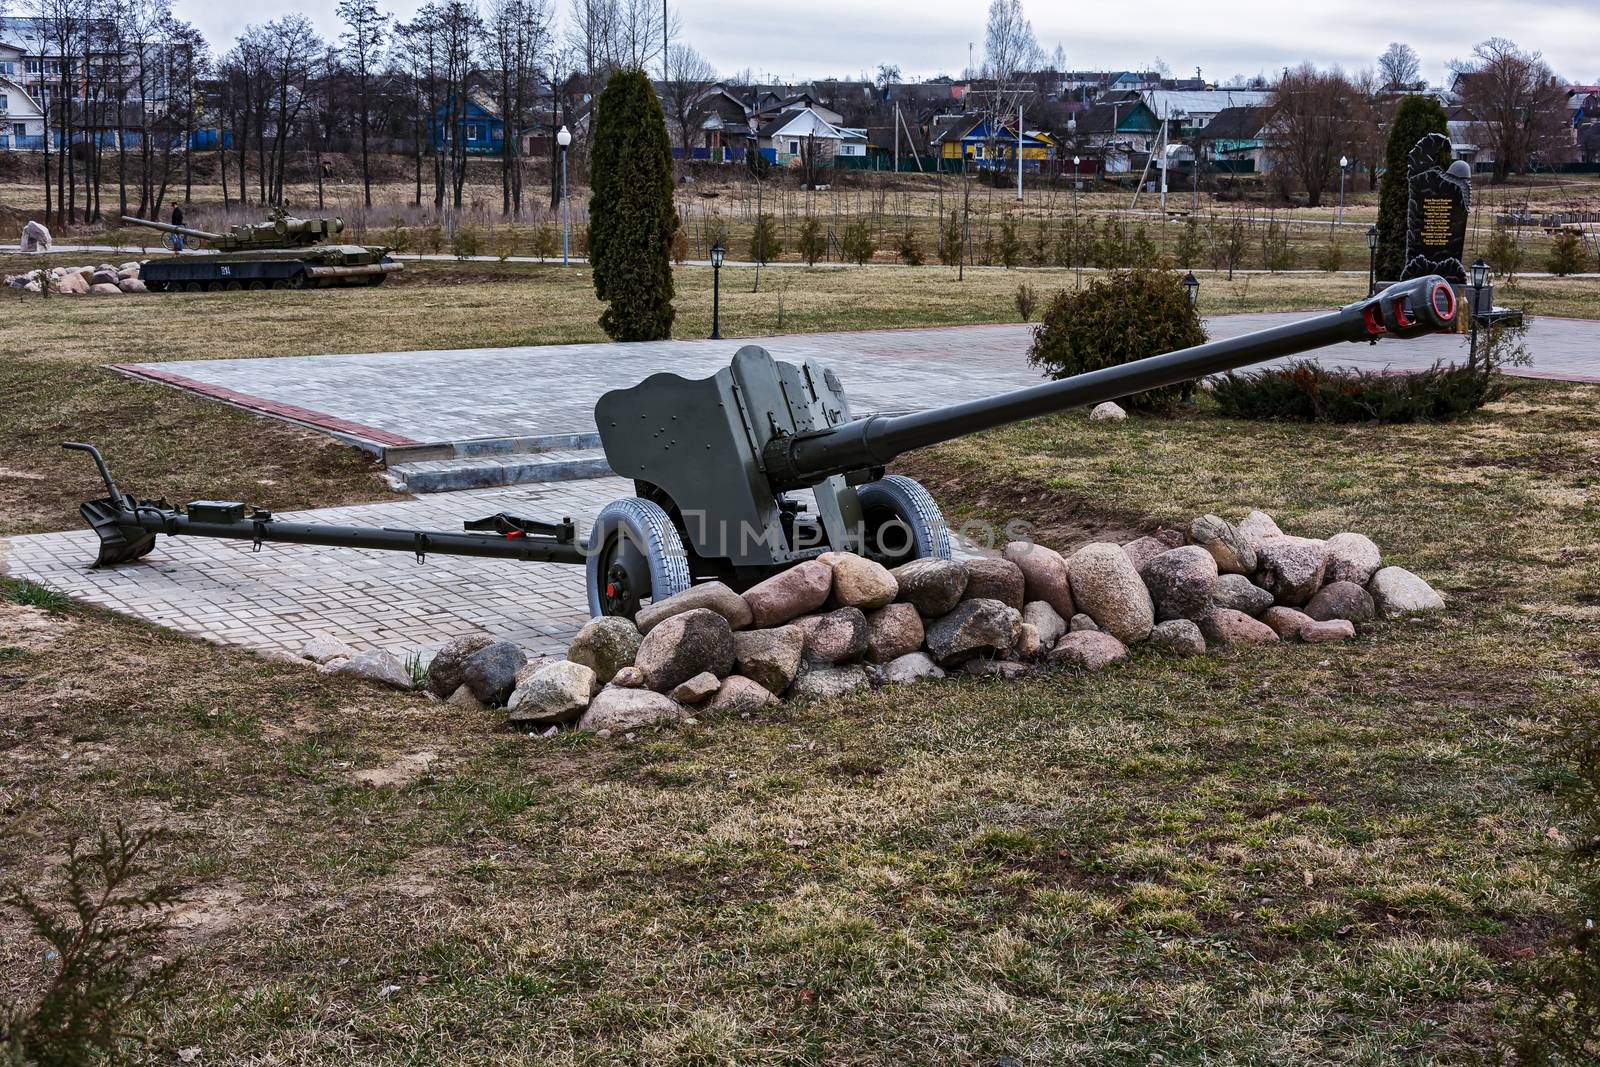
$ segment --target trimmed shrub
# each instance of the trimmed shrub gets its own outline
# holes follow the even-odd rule
[[[674,264],[681,265],[686,262],[690,251],[690,246],[688,236],[684,229],[680,226],[673,234],[671,245],[671,256]]]
[[[776,221],[770,214],[762,213],[757,216],[754,222],[749,247],[749,254],[751,261],[764,265],[777,258],[783,250],[783,242],[777,231]]]
[[[1494,328],[1481,336],[1479,351],[1464,364],[1435,364],[1427,370],[1414,373],[1388,373],[1347,368],[1324,368],[1311,361],[1297,361],[1285,367],[1231,373],[1212,379],[1212,395],[1224,415],[1237,418],[1296,421],[1405,423],[1448,420],[1465,416],[1503,395],[1508,387],[1502,367],[1530,363],[1525,344],[1526,324]]]
[[[924,261],[924,257],[920,243],[913,227],[908,223],[899,236],[896,247],[897,255],[903,263],[913,266],[920,266]]]
[[[1018,286],[1014,299],[1016,307],[1023,322],[1030,322],[1037,303],[1037,294],[1033,287],[1025,282]]]
[[[555,227],[548,223],[540,223],[534,229],[532,239],[532,253],[542,259],[550,259],[560,254],[560,240],[559,235]]]
[[[1521,269],[1525,254],[1515,232],[1502,221],[1497,221],[1492,231],[1486,250],[1487,259],[1492,268],[1504,279],[1508,288],[1514,286],[1516,273]]]
[[[1317,265],[1319,269],[1329,273],[1335,273],[1342,269],[1344,261],[1344,248],[1336,239],[1328,242],[1319,252],[1317,258]]]
[[[1197,216],[1189,215],[1186,219],[1176,241],[1177,264],[1187,270],[1192,269],[1198,264],[1205,250],[1205,240]]]
[[[668,338],[674,317],[670,245],[679,221],[673,205],[674,181],[670,142],[659,101],[644,71],[634,68],[613,73],[601,95],[592,146],[589,243],[596,296],[608,305],[599,322],[612,340],[656,340]]]
[[[952,210],[942,229],[939,254],[941,263],[946,266],[955,266],[961,263],[963,252],[963,235],[960,216],[958,210]]]
[[[1294,258],[1289,239],[1288,228],[1272,220],[1261,236],[1261,254],[1263,267],[1269,271],[1276,272],[1292,269],[1294,265]]]
[[[451,243],[451,251],[458,259],[463,260],[479,255],[481,250],[480,236],[476,228],[469,226],[463,226],[454,233]]]
[[[1165,271],[1137,270],[1111,273],[1098,278],[1077,293],[1062,291],[1050,300],[1035,334],[1028,361],[1057,378],[1064,378],[1203,343],[1207,337],[1195,307],[1191,306],[1179,275]],[[1168,408],[1181,395],[1182,387],[1175,385],[1130,396],[1120,402],[1137,409],[1158,410]]]
[[[862,265],[871,260],[877,249],[869,222],[863,218],[847,226],[841,243],[844,259]]]
[[[826,258],[827,240],[819,220],[813,216],[807,216],[801,224],[798,240],[797,250],[806,263],[813,266],[820,260]]]
[[[1012,269],[1019,265],[1021,258],[1022,246],[1015,219],[1008,215],[1001,219],[998,247],[998,256],[1002,265],[1007,269]]]
[[[1564,276],[1585,272],[1590,265],[1589,260],[1578,233],[1573,230],[1563,228],[1557,235],[1546,265],[1549,272],[1557,276]]]
[[[1409,95],[1402,98],[1395,111],[1386,148],[1385,168],[1381,181],[1378,225],[1379,235],[1376,269],[1379,280],[1397,280],[1403,272],[1408,199],[1409,152],[1428,133],[1448,134],[1446,111],[1436,98],[1422,95]],[[1437,162],[1441,167],[1449,165],[1449,149],[1444,148]]]

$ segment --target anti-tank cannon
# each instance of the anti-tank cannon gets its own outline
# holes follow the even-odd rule
[[[268,220],[235,225],[220,233],[122,215],[125,223],[205,243],[215,254],[151,260],[142,264],[140,278],[152,292],[362,286],[381,284],[389,272],[400,270],[403,265],[389,257],[385,247],[325,243],[343,232],[344,222],[336,217],[306,219],[294,217],[278,208]]]
[[[92,445],[67,444],[95,455],[108,495],[82,505],[82,515],[100,537],[99,566],[131,562],[150,552],[159,534],[406,551],[585,564],[591,613],[632,616],[644,601],[663,599],[701,580],[719,579],[740,590],[825,551],[852,550],[892,566],[914,558],[951,555],[951,539],[937,505],[921,485],[884,469],[903,452],[1015,422],[1344,342],[1405,339],[1455,328],[1456,293],[1441,277],[1426,277],[1396,284],[1368,299],[1302,321],[1001,394],[934,409],[854,419],[836,372],[814,360],[780,362],[755,345],[741,348],[727,367],[699,381],[664,372],[599,398],[595,421],[614,472],[634,482],[636,494],[603,507],[584,541],[570,520],[552,523],[500,514],[466,523],[463,532],[387,529],[284,522],[265,510],[230,501],[196,501],[182,507],[121,493]]]

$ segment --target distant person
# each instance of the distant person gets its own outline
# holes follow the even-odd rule
[[[170,219],[171,225],[180,227],[184,225],[184,212],[180,203],[174,203]],[[174,251],[181,252],[185,246],[185,236],[180,233],[172,233],[171,238],[171,245]]]

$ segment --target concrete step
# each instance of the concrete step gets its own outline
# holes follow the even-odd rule
[[[601,449],[592,448],[483,455],[392,464],[388,467],[388,476],[397,489],[419,494],[434,493],[519,484],[565,481],[608,476],[613,473]]]
[[[525,436],[481,438],[408,445],[391,445],[383,449],[383,459],[389,467],[444,460],[510,456],[552,452],[567,452],[599,448],[601,443],[598,433],[591,431]]]

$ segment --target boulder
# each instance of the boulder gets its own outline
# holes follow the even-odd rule
[[[1004,680],[1013,680],[1030,672],[1033,668],[1029,665],[1018,661],[977,657],[966,661],[958,668],[964,673],[976,678],[996,678]]]
[[[1218,578],[1216,560],[1208,550],[1198,545],[1188,545],[1167,550],[1151,559],[1139,573],[1156,607],[1156,618],[1162,621],[1197,618],[1210,610]]]
[[[1152,559],[1174,548],[1159,537],[1146,535],[1122,545],[1122,549],[1132,563],[1136,571],[1141,571]]]
[[[705,711],[751,711],[777,702],[777,698],[770,689],[763,684],[750,678],[739,675],[733,675],[723,680],[717,691],[704,706]]]
[[[47,252],[51,249],[52,238],[48,229],[39,222],[30,220],[22,227],[19,244],[21,252]]]
[[[594,672],[600,685],[609,684],[621,669],[633,665],[643,638],[635,624],[622,617],[603,616],[592,619],[581,628],[567,650],[566,659],[589,668]]]
[[[356,655],[355,650],[342,640],[326,636],[309,639],[302,648],[300,655],[305,658],[321,664],[336,659],[348,659]]]
[[[1154,622],[1154,607],[1149,594],[1127,553],[1118,545],[1101,542],[1083,546],[1069,559],[1069,572],[1074,601],[1080,611],[1089,615],[1101,629],[1126,644],[1146,639]]]
[[[139,277],[130,277],[119,280],[118,286],[123,293],[133,294],[140,293],[145,293],[148,291],[144,282]]]
[[[819,667],[802,672],[795,681],[790,691],[790,696],[803,700],[816,700],[832,698],[868,686],[869,682],[866,672],[861,665],[851,665]]]
[[[832,604],[841,607],[853,607],[866,611],[878,609],[893,602],[898,592],[898,583],[887,568],[876,562],[852,553],[835,553],[830,560],[833,572]]]
[[[899,585],[898,599],[913,605],[921,615],[931,618],[948,614],[960,601],[968,580],[966,566],[959,561],[933,558],[921,558],[902,565],[891,571]]]
[[[610,730],[613,734],[665,722],[677,721],[685,716],[686,710],[666,696],[648,689],[632,689],[611,687],[604,689],[593,697],[578,723],[578,729],[588,731]]]
[[[1052,648],[1055,644],[1067,631],[1067,621],[1048,603],[1042,600],[1025,603],[1022,616],[1024,624],[1031,625],[1035,628],[1042,647],[1046,649]]]
[[[1010,651],[1014,644],[1020,624],[1020,612],[997,600],[977,599],[961,602],[953,611],[929,623],[926,634],[926,645],[929,656],[942,667],[948,668],[980,654],[994,656]]]
[[[1126,411],[1119,405],[1111,401],[1106,401],[1095,406],[1091,411],[1089,417],[1092,421],[1103,422],[1103,421],[1120,422],[1124,421],[1127,417]]]
[[[978,558],[966,561],[968,580],[961,599],[993,599],[1020,611],[1025,605],[1025,576],[1018,564],[1002,558]]]
[[[734,632],[733,636],[735,655],[735,668],[740,674],[761,684],[774,694],[781,694],[792,682],[800,667],[805,645],[805,632],[797,625],[790,624],[775,628]]]
[[[1278,634],[1268,625],[1237,610],[1217,607],[1199,620],[1200,630],[1209,641],[1223,645],[1230,645],[1279,641]]]
[[[642,670],[635,666],[630,665],[620,669],[610,681],[610,685],[622,688],[640,688],[646,686],[646,679]]]
[[[77,272],[65,272],[56,280],[52,282],[53,290],[59,293],[74,295],[83,295],[89,293],[89,284],[87,278]]]
[[[600,684],[596,672],[584,664],[568,660],[557,660],[546,663],[520,682],[508,701],[508,721],[515,723],[542,725],[566,722],[579,717],[589,705],[592,696]]]
[[[1318,620],[1308,621],[1299,631],[1300,639],[1307,643],[1322,643],[1343,641],[1354,638],[1356,634],[1354,623],[1342,619],[1326,620]]]
[[[1036,658],[1042,651],[1047,651],[1048,647],[1043,645],[1038,629],[1034,625],[1024,622],[1018,628],[1018,632],[1011,653],[1022,660]]]
[[[94,295],[122,295],[122,290],[116,282],[104,282],[102,283],[95,283],[90,286],[89,292]]]
[[[1273,594],[1262,588],[1241,574],[1226,573],[1219,575],[1213,594],[1213,603],[1215,607],[1237,610],[1252,616],[1258,616],[1273,604]],[[1252,546],[1252,559],[1255,552]]]
[[[721,683],[715,674],[707,671],[690,678],[673,689],[670,695],[672,699],[680,703],[690,705],[701,703],[720,691]]]
[[[1315,621],[1345,620],[1354,623],[1370,621],[1376,616],[1376,608],[1372,597],[1363,586],[1348,580],[1338,580],[1325,585],[1308,602],[1304,609],[1306,615]]]
[[[1259,563],[1258,584],[1273,594],[1277,603],[1292,606],[1304,605],[1322,584],[1325,565],[1325,543],[1321,540],[1290,536],[1265,537],[1256,543]]]
[[[1326,566],[1325,579],[1328,583],[1347,582],[1364,587],[1381,566],[1381,555],[1377,546],[1371,539],[1359,533],[1341,532],[1327,539],[1325,543]]]
[[[1446,605],[1443,599],[1425,580],[1404,568],[1390,566],[1379,569],[1366,586],[1373,599],[1377,613],[1383,618],[1393,618],[1409,614],[1442,611]]]
[[[755,628],[776,627],[821,608],[827,600],[832,587],[833,571],[827,564],[814,560],[806,560],[752,587],[742,595],[751,610],[751,626]]]
[[[1192,655],[1203,654],[1206,649],[1205,639],[1199,627],[1194,621],[1187,619],[1175,619],[1157,623],[1152,629],[1149,640],[1151,644],[1164,648],[1182,655]]]
[[[392,653],[382,650],[368,650],[354,655],[343,661],[334,673],[358,678],[402,690],[413,689],[413,680],[411,674],[402,661]]]
[[[1064,665],[1081,670],[1098,670],[1127,657],[1129,653],[1126,645],[1111,634],[1097,631],[1081,631],[1064,636],[1048,657],[1049,662]]]
[[[1068,622],[1068,632],[1099,632],[1100,628],[1093,618],[1083,613],[1077,613]]]
[[[1282,606],[1274,606],[1264,611],[1259,620],[1268,626],[1283,640],[1293,640],[1300,636],[1302,628],[1313,621],[1309,616],[1293,608]]]
[[[1048,604],[1064,619],[1070,619],[1076,610],[1072,600],[1066,560],[1056,550],[1029,542],[1017,541],[1006,544],[1003,550],[1003,558],[1017,565],[1024,574],[1024,601],[1042,601]]]
[[[461,679],[482,703],[493,706],[504,704],[514,691],[518,672],[528,661],[522,649],[508,641],[492,641],[461,659]]]
[[[104,285],[117,286],[121,280],[121,275],[116,269],[103,267],[95,270],[90,279],[91,286]]]
[[[656,692],[665,693],[706,670],[722,677],[732,673],[734,660],[733,632],[726,618],[710,609],[698,608],[671,617],[658,624],[643,639],[634,663],[644,672],[648,687]]]
[[[1238,535],[1253,545],[1266,538],[1284,536],[1283,532],[1270,515],[1258,510],[1252,510],[1240,522],[1236,528]]]
[[[867,628],[865,615],[859,608],[844,607],[825,614],[798,619],[792,624],[804,634],[804,659],[810,663],[827,665],[860,659],[867,651]]]
[[[946,673],[925,654],[920,652],[913,652],[893,659],[884,665],[885,681],[894,684],[903,684],[931,678],[942,678]]]
[[[1216,561],[1218,572],[1224,574],[1251,575],[1257,568],[1257,559],[1254,544],[1234,526],[1218,516],[1208,514],[1194,520],[1191,524],[1189,534],[1193,543],[1206,549]]]
[[[647,634],[662,621],[690,610],[705,609],[713,611],[725,618],[732,629],[738,630],[750,626],[753,613],[744,598],[719,580],[694,585],[659,602],[643,606],[637,612],[635,621],[640,634]]]
[[[493,638],[483,634],[474,634],[452,639],[440,648],[431,661],[428,668],[428,687],[436,696],[445,697],[453,694],[465,683],[463,663],[466,657],[493,643]]]
[[[482,711],[485,707],[472,693],[469,687],[462,685],[444,701],[449,706],[472,711]]]
[[[922,648],[925,637],[925,629],[921,616],[913,605],[906,603],[893,603],[866,615],[867,631],[867,659],[876,663],[886,663]]]

